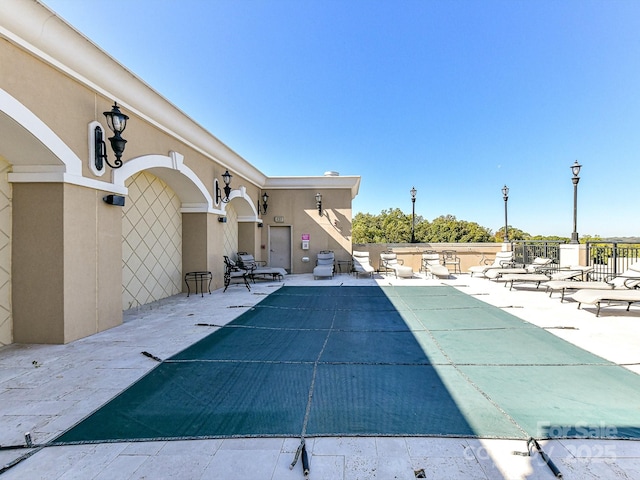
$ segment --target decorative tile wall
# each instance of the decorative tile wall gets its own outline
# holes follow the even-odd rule
[[[226,208],[227,218],[227,222],[222,225],[224,229],[223,240],[223,249],[224,255],[227,255],[231,260],[236,260],[238,248],[238,217],[230,202]]]
[[[124,310],[146,304],[182,292],[182,219],[180,211],[181,203],[174,191],[162,180],[146,172],[140,172],[129,179],[126,185],[130,191],[123,209],[123,290],[122,301]]]
[[[12,205],[11,186],[7,180],[10,169],[10,164],[0,157],[0,346],[6,345],[12,343],[13,339],[13,328],[11,298],[11,244],[12,222]]]

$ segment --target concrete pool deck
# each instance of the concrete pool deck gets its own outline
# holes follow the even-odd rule
[[[164,359],[213,332],[197,323],[224,325],[282,285],[450,285],[536,325],[588,351],[640,374],[640,308],[606,307],[597,318],[592,309],[578,310],[574,302],[550,298],[532,285],[505,288],[503,284],[463,274],[449,279],[429,279],[416,275],[411,279],[396,279],[391,275],[359,278],[346,274],[316,280],[310,275],[288,275],[283,282],[257,281],[250,292],[242,285],[232,285],[224,294],[221,288],[210,295],[179,295],[125,313],[124,325],[66,345],[13,345],[0,349],[0,446],[24,444],[26,431],[37,446],[51,440],[108,401],[158,364],[142,352]],[[289,469],[300,439],[288,438],[254,438],[117,443],[48,447],[38,450],[0,450],[0,469],[26,453],[34,454],[0,474],[1,480],[17,478],[68,479],[141,479],[145,478],[208,479],[304,479],[300,463]],[[423,471],[427,479],[551,479],[554,475],[535,451],[528,457],[526,441],[510,440],[419,437],[327,437],[307,439],[312,479],[414,479]],[[640,478],[640,441],[574,439],[542,441],[541,445],[567,479]]]

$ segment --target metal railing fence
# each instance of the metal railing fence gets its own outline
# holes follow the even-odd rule
[[[594,266],[593,278],[599,280],[613,277],[622,273],[627,270],[629,266],[640,260],[640,244],[636,243],[620,242],[586,242],[586,262],[588,266]]]
[[[536,257],[551,258],[554,265],[559,266],[560,264],[560,245],[566,243],[565,241],[533,240],[524,240],[520,241],[512,241],[512,249],[514,253],[514,260],[516,264],[521,264],[526,265],[531,264]]]

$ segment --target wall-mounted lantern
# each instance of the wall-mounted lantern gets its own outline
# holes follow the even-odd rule
[[[114,135],[109,139],[116,158],[114,165],[109,162],[106,150],[106,145],[104,141],[102,128],[97,124],[94,129],[94,160],[95,168],[100,172],[103,168],[105,163],[113,169],[120,168],[123,164],[121,157],[124,151],[127,141],[120,134],[125,130],[127,121],[129,117],[121,112],[115,101],[111,111],[103,113],[107,120],[108,127],[113,131]]]
[[[318,192],[315,196],[317,210],[319,215],[322,216],[322,195],[319,193]]]
[[[229,196],[231,191],[230,183],[232,176],[227,169],[222,176],[224,184],[225,184],[224,189],[224,197],[221,196],[221,192],[216,182],[216,193],[215,191],[216,199],[216,205],[221,201],[224,203],[228,203],[230,201]]]
[[[262,213],[263,215],[267,213],[268,203],[268,199],[269,197],[267,193],[265,191],[262,196]],[[260,207],[259,210],[260,212]]]

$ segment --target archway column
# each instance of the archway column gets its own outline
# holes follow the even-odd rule
[[[182,243],[183,249],[182,253],[183,277],[186,272],[195,271],[211,271],[213,276],[212,289],[222,288],[224,268],[223,264],[222,237],[223,230],[219,227],[218,215],[203,212],[199,213],[182,213],[182,226],[183,232]],[[183,291],[186,291],[186,285],[183,284]]]
[[[121,295],[121,210],[102,201],[105,192],[68,184],[56,183],[17,183],[13,185],[12,294],[14,341],[18,343],[66,343],[118,325],[122,323]]]

